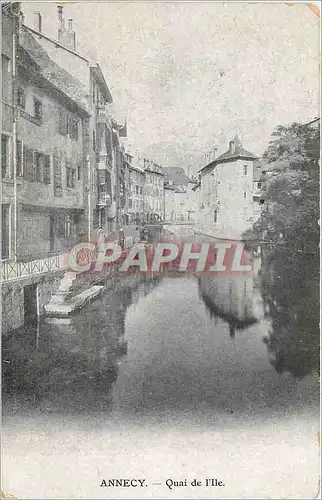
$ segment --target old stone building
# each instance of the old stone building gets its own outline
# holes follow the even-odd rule
[[[19,326],[27,316],[41,315],[44,306],[56,289],[66,265],[64,258],[68,249],[76,243],[85,229],[86,221],[84,188],[86,177],[86,138],[89,113],[85,87],[51,59],[30,31],[21,24],[20,4],[11,4],[2,10],[3,42],[2,65],[2,85],[4,90],[5,112],[2,118],[2,193],[1,206],[2,228],[1,263],[3,331]]]
[[[62,5],[57,5],[58,25],[57,38],[53,39],[45,34],[45,26],[42,26],[40,13],[35,13],[27,19],[26,27],[30,32],[37,36],[37,40],[45,50],[51,59],[57,63],[81,83],[86,90],[89,113],[86,130],[87,134],[85,138],[87,153],[86,210],[88,215],[87,228],[88,238],[95,238],[98,227],[102,226],[107,233],[116,229],[119,222],[119,198],[121,190],[120,179],[123,175],[119,171],[123,164],[121,147],[118,138],[122,131],[112,118],[112,97],[100,65],[78,52],[76,34],[73,28],[73,21],[69,19],[67,25],[64,18]],[[56,8],[53,3],[53,15]]]
[[[151,160],[145,159],[143,161],[143,165],[145,173],[145,213],[146,221],[160,221],[164,219],[164,177],[163,168]]]
[[[252,153],[244,149],[237,135],[234,140],[230,141],[228,150],[205,166],[200,171],[201,178],[197,230],[202,233],[221,238],[239,238],[247,229],[251,228],[256,217],[253,196],[254,184],[253,165],[257,157]]]
[[[197,205],[197,195],[194,189],[198,181],[187,176],[183,168],[181,167],[164,167],[165,179],[165,221],[193,223],[195,221]]]
[[[125,183],[127,195],[126,198],[126,210],[124,224],[133,224],[138,225],[144,221],[144,208],[145,210],[144,201],[145,177],[145,171],[141,169],[131,154],[127,153],[125,155]]]

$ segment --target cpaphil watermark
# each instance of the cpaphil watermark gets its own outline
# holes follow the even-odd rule
[[[155,244],[136,243],[129,248],[124,248],[116,241],[97,244],[90,243],[80,244],[74,247],[69,255],[69,267],[72,271],[81,272],[90,271],[100,273],[105,269],[111,267],[117,268],[120,273],[131,273],[134,269],[139,273],[169,273],[174,272],[194,274],[247,274],[252,272],[251,255],[246,251],[243,242],[223,241],[212,243],[198,243],[159,242]]]

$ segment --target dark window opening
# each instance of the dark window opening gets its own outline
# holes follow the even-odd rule
[[[38,120],[42,120],[42,103],[38,100],[35,99],[34,102],[34,117]]]
[[[17,104],[20,108],[25,109],[26,103],[25,92],[23,88],[19,87],[17,93]]]
[[[244,198],[246,198],[247,193],[245,191],[244,194]]]
[[[70,167],[67,167],[66,170],[66,184],[67,188],[75,189],[73,188],[75,188],[76,170]]]
[[[215,210],[214,213],[214,223],[216,223],[218,218],[218,210]]]

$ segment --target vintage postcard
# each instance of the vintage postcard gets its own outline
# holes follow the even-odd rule
[[[116,1],[16,2],[1,1],[2,74],[1,185],[1,338],[2,361],[1,498],[34,499],[173,499],[320,498],[320,34],[319,2]]]

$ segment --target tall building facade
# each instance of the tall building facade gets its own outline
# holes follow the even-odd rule
[[[2,165],[1,188],[2,247],[1,264],[3,331],[19,326],[28,316],[41,315],[44,307],[57,287],[66,267],[65,257],[68,251],[79,239],[86,228],[85,206],[86,158],[86,141],[89,112],[85,87],[70,74],[52,60],[33,35],[21,22],[20,4],[2,5],[2,41],[2,83],[4,91],[4,99],[2,123]]]
[[[124,223],[127,224],[134,224],[139,225],[144,221],[145,203],[144,199],[145,181],[145,171],[139,167],[133,156],[127,152],[125,155],[125,168],[126,190],[127,194],[126,199],[126,211]]]
[[[164,174],[161,166],[150,160],[144,158],[143,162],[145,174],[145,217],[147,221],[160,221],[164,220]]]
[[[87,230],[88,238],[95,238],[98,227],[102,227],[106,232],[114,231],[119,223],[119,216],[120,170],[122,166],[122,151],[119,139],[119,127],[113,119],[111,106],[113,101],[109,88],[100,65],[79,53],[77,49],[77,38],[73,26],[73,21],[69,19],[67,25],[64,18],[63,5],[57,5],[58,25],[57,38],[53,39],[45,34],[44,27],[39,20],[40,13],[36,13],[25,28],[38,37],[36,38],[50,58],[71,74],[86,89],[89,113],[86,129],[87,133],[85,138],[87,154],[87,173],[86,192]]]

